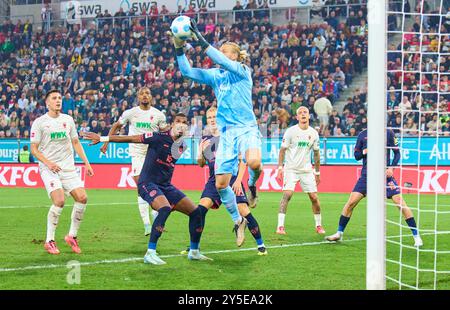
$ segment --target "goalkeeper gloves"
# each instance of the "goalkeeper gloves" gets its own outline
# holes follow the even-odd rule
[[[173,35],[171,31],[167,31],[166,35],[167,34],[171,38],[175,48],[176,54],[178,56],[180,56],[184,54],[184,47],[186,43],[185,41],[178,38],[174,36]]]
[[[210,45],[205,39],[202,35],[198,29],[196,22],[192,19],[191,20],[191,27],[190,27],[192,34],[193,39],[199,43],[203,50],[206,50]]]

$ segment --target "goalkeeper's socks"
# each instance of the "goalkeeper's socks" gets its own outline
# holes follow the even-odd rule
[[[409,218],[405,220],[412,232],[413,236],[417,236],[418,234],[417,226],[415,221],[414,217],[410,217],[412,218]]]
[[[162,234],[163,230],[164,232],[164,227],[165,223],[171,212],[171,208],[168,206],[167,206],[160,208],[158,211],[158,215],[153,223],[151,231],[150,238],[148,245],[148,249],[155,250],[158,240]]]
[[[338,232],[342,234],[343,234],[344,231],[350,219],[350,217],[347,217],[343,215],[341,215],[339,221]]]
[[[256,242],[258,247],[260,247],[264,246],[264,244],[259,227],[258,223],[251,213],[244,217],[246,218],[248,222],[247,226],[250,231]]]
[[[228,212],[231,216],[233,221],[238,224],[241,222],[242,218],[239,213],[236,200],[236,196],[231,187],[228,185],[227,187],[223,189],[219,189],[218,192],[221,198],[222,203],[224,204]]]

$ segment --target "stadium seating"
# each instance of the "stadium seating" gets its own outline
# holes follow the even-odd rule
[[[63,94],[63,112],[73,116],[80,131],[92,131],[107,134],[110,127],[120,116],[122,112],[136,104],[136,90],[145,85],[151,88],[157,108],[164,111],[169,121],[176,112],[185,112],[194,126],[205,124],[205,110],[216,103],[211,88],[184,79],[178,69],[172,45],[166,32],[172,19],[153,11],[150,19],[129,16],[118,12],[115,22],[98,16],[95,22],[80,30],[76,24],[46,33],[34,31],[30,23],[4,21],[0,28],[1,83],[0,88],[0,138],[27,138],[32,121],[45,112],[44,95],[46,91],[57,87]],[[305,25],[294,22],[279,26],[270,23],[268,15],[244,14],[233,24],[225,24],[219,19],[216,23],[205,12],[198,21],[198,27],[205,34],[205,38],[215,47],[228,40],[240,43],[251,55],[248,65],[252,68],[254,85],[253,92],[254,110],[260,125],[270,137],[282,135],[287,127],[295,123],[293,115],[300,105],[305,105],[311,110],[313,125],[318,125],[318,119],[313,108],[316,98],[324,95],[334,104],[339,100],[342,93],[367,66],[367,26],[364,6],[352,11],[347,19],[341,8],[322,13],[324,22]],[[333,112],[330,117],[329,125],[322,131],[321,135],[357,135],[365,126],[365,94],[363,90],[350,98],[342,113]],[[195,67],[209,68],[213,66],[211,60],[203,55],[200,48],[193,43],[188,55]],[[444,131],[449,127],[445,119],[441,124]],[[394,106],[398,106],[400,102],[398,96],[394,98]],[[202,131],[194,129],[191,133]]]

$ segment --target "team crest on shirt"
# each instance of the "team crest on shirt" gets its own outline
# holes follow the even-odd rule
[[[34,138],[35,136],[35,132],[31,132],[31,138]]]
[[[54,186],[54,182],[50,182],[50,187],[53,188]]]
[[[150,116],[150,121],[152,121],[154,117],[155,116]]]
[[[181,154],[184,152],[184,148],[182,145],[178,147],[178,151],[180,155]]]
[[[65,129],[66,129],[67,126],[66,123],[63,123],[64,130]]]
[[[157,191],[156,190],[152,190],[150,193],[150,196],[153,197],[156,195]]]

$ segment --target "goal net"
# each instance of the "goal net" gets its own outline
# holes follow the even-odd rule
[[[383,253],[385,258],[380,272],[384,272],[383,285],[388,289],[450,289],[450,123],[449,108],[450,86],[450,39],[449,0],[388,0],[386,4],[386,43],[385,100],[384,115],[385,129],[394,131],[401,156],[400,161],[394,175],[406,205],[412,212],[423,243],[421,247],[416,246],[411,230],[404,218],[412,215],[404,207],[385,196],[384,224],[381,234],[385,233]],[[393,159],[392,147],[386,146],[384,152],[390,152]],[[375,103],[369,101],[369,112]],[[371,245],[368,233],[368,252]],[[394,184],[383,184],[387,189]],[[369,180],[369,188],[375,184]]]

